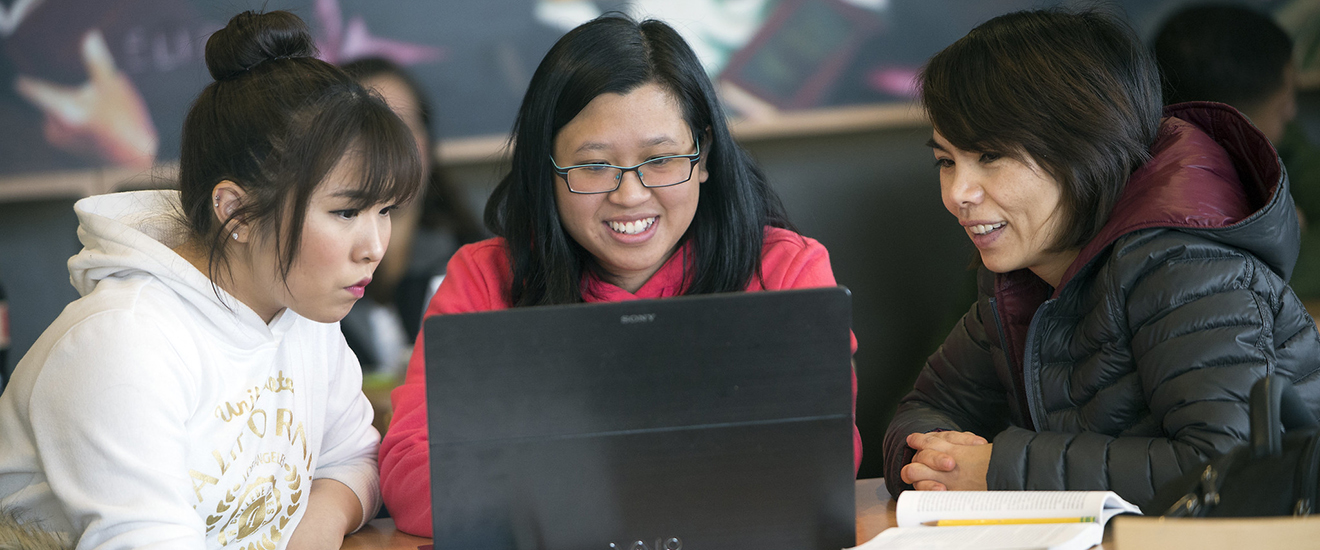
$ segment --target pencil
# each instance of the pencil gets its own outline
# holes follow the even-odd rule
[[[956,526],[989,525],[1030,524],[1073,523],[1097,523],[1097,518],[1093,516],[1085,516],[1081,517],[1037,518],[978,519],[939,520],[923,522],[922,525],[931,526]]]

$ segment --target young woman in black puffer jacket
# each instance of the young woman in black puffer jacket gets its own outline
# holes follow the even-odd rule
[[[1285,174],[1270,143],[1240,113],[1220,103],[1187,103],[1161,110],[1160,80],[1155,64],[1127,25],[1098,12],[1016,12],[988,21],[931,59],[922,75],[922,99],[934,126],[932,141],[944,204],[963,226],[980,253],[979,299],[925,365],[913,389],[901,402],[885,438],[886,479],[892,494],[907,490],[1113,490],[1139,506],[1148,502],[1158,487],[1208,458],[1244,442],[1249,434],[1247,396],[1254,381],[1270,373],[1290,378],[1313,411],[1320,410],[1320,337],[1310,316],[1286,284],[1298,251],[1298,223]]]

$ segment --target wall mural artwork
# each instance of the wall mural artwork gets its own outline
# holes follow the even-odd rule
[[[146,171],[156,162],[177,160],[179,133],[189,103],[210,80],[203,61],[205,39],[231,16],[244,9],[290,9],[311,25],[323,58],[338,64],[365,57],[385,57],[410,68],[433,97],[441,139],[507,135],[526,85],[542,55],[560,35],[579,24],[612,10],[671,22],[688,40],[720,87],[733,116],[761,116],[779,111],[910,101],[915,94],[913,77],[928,57],[985,20],[1002,13],[1050,4],[1034,0],[637,0],[227,0],[0,0],[0,177],[112,166]],[[1298,64],[1303,76],[1320,74],[1320,0],[1239,0],[1274,13],[1298,40]],[[1162,19],[1186,0],[1127,0],[1117,2],[1142,37],[1149,37]]]

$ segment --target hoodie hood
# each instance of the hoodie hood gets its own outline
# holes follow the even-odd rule
[[[204,313],[203,317],[226,325],[225,330],[233,331],[235,324],[249,327],[260,340],[270,337],[270,329],[282,324],[278,320],[292,316],[280,315],[268,326],[256,313],[223,290],[213,285],[210,279],[173,249],[185,242],[187,234],[178,191],[139,191],[94,196],[80,200],[73,206],[79,221],[78,236],[84,248],[68,261],[71,283],[83,297],[90,294],[102,280],[149,275],[157,279],[193,307]]]
[[[1131,174],[1108,220],[1094,239],[1086,244],[1064,274],[1058,287],[1054,289],[1027,269],[988,275],[980,284],[980,291],[994,296],[1011,363],[1019,366],[1015,373],[1021,385],[1021,365],[1030,324],[1042,303],[1058,296],[1079,273],[1099,265],[1114,242],[1132,232],[1153,228],[1173,228],[1255,254],[1286,282],[1297,259],[1300,229],[1285,173],[1272,145],[1244,116],[1228,105],[1208,102],[1188,102],[1167,107],[1155,141],[1150,148],[1151,159]]]
[[[1228,105],[1208,102],[1191,102],[1168,106],[1151,151],[1151,159],[1132,174],[1104,227],[1082,250],[1066,272],[1055,295],[1076,275],[1122,236],[1140,230],[1159,227],[1173,228],[1249,252],[1262,260],[1286,282],[1296,262],[1301,232],[1284,170],[1272,145],[1244,116]]]

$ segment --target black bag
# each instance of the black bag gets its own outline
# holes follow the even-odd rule
[[[1217,517],[1306,516],[1315,511],[1320,495],[1320,432],[1317,428],[1317,421],[1286,378],[1273,375],[1262,379],[1253,386],[1250,396],[1250,416],[1251,442],[1187,472],[1184,476],[1161,487],[1150,504],[1143,511],[1148,515],[1163,515],[1167,517]]]

